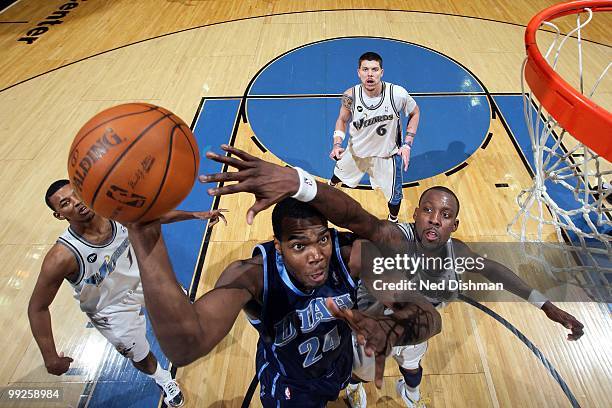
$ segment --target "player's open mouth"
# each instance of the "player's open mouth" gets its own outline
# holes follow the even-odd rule
[[[318,282],[323,280],[325,276],[325,270],[321,270],[323,271],[316,273],[309,276],[313,281]]]
[[[84,206],[79,210],[79,214],[82,215],[87,215],[85,214],[89,213],[89,208]]]
[[[424,235],[427,240],[432,241],[436,240],[439,236],[437,232],[433,229],[429,229],[424,232]]]

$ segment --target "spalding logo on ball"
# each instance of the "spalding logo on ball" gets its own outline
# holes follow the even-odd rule
[[[199,154],[197,143],[189,127],[178,117],[164,108],[144,103],[130,103],[112,107],[97,114],[80,129],[71,146],[68,161],[68,173],[72,185],[83,202],[101,216],[113,219],[123,224],[155,219],[177,206],[191,190],[198,174]]]

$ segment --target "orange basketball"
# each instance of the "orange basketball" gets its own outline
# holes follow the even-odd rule
[[[166,109],[145,103],[130,103],[112,107],[97,114],[80,129],[71,146],[68,161],[68,174],[72,185],[85,204],[100,215],[124,223],[152,220],[174,208],[185,198],[192,188],[199,169],[199,150],[195,139],[190,129],[182,120]]]

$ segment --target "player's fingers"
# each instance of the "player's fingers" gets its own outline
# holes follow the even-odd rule
[[[252,173],[247,173],[246,169],[238,172],[225,172],[212,174],[200,175],[197,179],[202,183],[225,182],[234,181],[242,181],[246,179]]]
[[[265,209],[269,207],[274,203],[270,200],[266,199],[257,199],[253,205],[251,206],[247,212],[247,223],[248,225],[252,225],[254,219],[257,214]]]
[[[382,388],[384,371],[385,363],[386,356],[384,354],[380,354],[376,356],[375,361],[375,383],[376,387],[380,389]]]
[[[225,223],[223,224],[227,225],[227,221],[225,216],[223,214],[219,213],[218,215],[219,219],[220,219]]]
[[[237,158],[225,155],[221,155],[211,151],[207,151],[206,156],[207,158],[217,162],[229,165],[238,169],[243,169],[249,167],[246,162]]]
[[[74,361],[73,358],[69,357],[65,357],[69,360],[67,361],[70,362],[70,363]]]
[[[249,154],[242,150],[226,144],[222,144],[221,147],[224,150],[238,157],[243,160],[248,162],[253,161],[258,161],[261,159],[256,158],[256,157]]]
[[[247,182],[240,182],[235,184],[227,185],[220,187],[209,188],[207,191],[209,195],[214,196],[219,196],[233,194],[241,192],[249,192]]]
[[[220,218],[215,217],[214,218],[210,218],[209,221],[209,226],[212,227],[218,223],[219,219]]]

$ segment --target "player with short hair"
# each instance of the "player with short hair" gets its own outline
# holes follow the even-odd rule
[[[41,352],[48,372],[55,375],[61,375],[67,372],[73,359],[56,350],[52,330],[49,309],[64,279],[72,285],[75,297],[95,328],[125,357],[131,360],[134,367],[153,378],[163,391],[165,402],[172,407],[182,406],[184,400],[178,384],[172,379],[170,372],[161,368],[150,349],[146,336],[145,316],[141,312],[144,302],[138,264],[129,241],[126,227],[116,222],[97,215],[78,198],[68,180],[57,180],[50,185],[45,195],[45,202],[53,212],[55,218],[68,221],[70,225],[45,256],[37,281],[29,302],[28,315],[32,332]],[[172,211],[164,216],[163,222],[172,222],[189,219],[210,219],[213,225],[220,219],[225,219],[218,209],[212,212],[194,212]]]
[[[403,178],[402,167],[405,172],[408,168],[412,146],[418,128],[420,113],[418,105],[403,87],[382,81],[384,71],[382,57],[375,52],[367,52],[359,57],[357,71],[360,83],[344,92],[333,136],[333,147],[329,157],[337,161],[330,183],[333,187],[341,182],[352,188],[356,187],[366,173],[369,175],[372,188],[381,188],[388,202],[389,220],[397,222],[403,194],[402,189]],[[402,134],[400,115],[402,111],[408,119],[405,138]],[[349,140],[346,150],[342,146],[346,128],[349,121]]]
[[[350,378],[352,367],[352,342],[350,325],[334,316],[342,310],[352,308],[355,302],[356,274],[350,272],[352,249],[351,235],[328,228],[327,219],[312,206],[287,197],[275,206],[272,215],[274,239],[256,246],[251,258],[233,262],[222,272],[213,289],[192,303],[178,288],[158,224],[130,226],[130,236],[139,262],[147,306],[162,349],[176,366],[186,365],[207,354],[228,334],[242,309],[259,333],[256,360],[257,373],[260,384],[260,398],[264,407],[321,407],[336,399]],[[346,319],[362,334],[370,333],[371,340],[365,347],[377,353],[377,364],[384,361],[384,353],[395,344],[414,344],[439,333],[440,316],[431,305],[420,297],[408,305],[392,305],[395,315],[372,318],[357,311]],[[382,383],[382,370],[376,367],[377,383]],[[419,323],[414,330],[406,330],[410,325],[403,322]]]
[[[357,236],[368,240],[378,247],[391,250],[396,254],[407,253],[417,257],[422,256],[428,258],[462,257],[475,259],[479,257],[465,243],[450,237],[458,228],[459,199],[451,190],[442,186],[432,187],[423,193],[414,212],[414,224],[396,223],[378,219],[363,209],[359,203],[344,193],[321,183],[317,183],[312,175],[299,168],[282,167],[262,160],[234,147],[223,145],[222,149],[232,155],[222,156],[208,151],[207,157],[235,168],[238,172],[227,172],[199,177],[202,182],[225,182],[223,187],[209,189],[209,194],[216,196],[248,191],[256,196],[256,203],[247,211],[247,222],[251,223],[257,213],[287,196],[291,195],[312,205],[336,225],[353,231]],[[583,334],[583,325],[574,317],[556,306],[505,266],[490,259],[480,257],[483,263],[483,269],[472,269],[494,283],[502,283],[506,290],[534,304],[545,313],[548,318],[571,330],[567,340],[578,340]],[[420,360],[427,348],[425,343],[394,348],[403,378],[398,382],[397,390],[408,407],[423,407],[418,388],[422,374]],[[456,271],[435,264],[431,267],[420,269],[413,279],[432,281],[436,283],[457,280]],[[458,291],[442,291],[423,293],[433,307],[458,297]],[[368,358],[360,358],[356,355],[354,369],[358,376],[366,380],[371,378],[372,360]],[[363,251],[360,257],[352,257],[353,268],[367,284],[367,277],[361,270],[372,271],[371,265],[363,260]],[[353,407],[366,407],[365,392],[355,383],[348,391],[354,396],[352,403]],[[395,293],[401,298],[417,291],[400,291]],[[373,301],[365,305],[366,309],[373,305]],[[236,184],[226,184],[235,180]],[[368,288],[371,294],[376,291]]]

